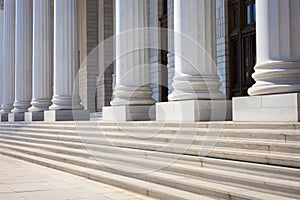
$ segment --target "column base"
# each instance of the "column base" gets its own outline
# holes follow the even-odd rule
[[[243,97],[233,98],[233,121],[240,122],[299,122],[300,117],[300,93],[292,93],[290,94],[268,95]]]
[[[226,121],[232,119],[232,110],[231,101],[221,100],[188,100],[184,101],[165,102],[156,104],[156,121],[172,121],[187,122],[210,121]]]
[[[8,122],[11,122],[24,121],[25,115],[25,113],[9,113],[8,116]]]
[[[155,120],[155,105],[149,106],[134,106],[128,105],[130,106],[119,106],[103,107],[103,121],[148,121]]]
[[[25,115],[25,122],[40,121],[44,121],[44,111],[39,111],[41,112],[26,112]]]
[[[51,110],[49,111],[44,111],[44,121],[46,122],[65,121],[89,121],[90,119],[90,114],[88,110]]]
[[[0,122],[8,122],[8,113],[4,113],[0,115]]]

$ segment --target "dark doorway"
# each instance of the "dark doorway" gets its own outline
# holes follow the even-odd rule
[[[229,80],[230,82],[229,93],[232,97],[243,96],[247,96],[247,90],[255,83],[251,75],[254,73],[254,67],[256,63],[256,7],[255,0],[229,0],[228,12],[229,18]]]
[[[162,102],[167,102],[168,100],[168,71],[167,67],[168,63],[168,30],[167,32],[168,26],[168,1],[166,0],[162,0],[162,14],[159,20],[160,20],[160,27],[162,28],[161,35],[161,48],[160,52],[161,58],[160,57],[161,62],[159,63],[163,66],[161,66],[160,79],[159,91],[160,91],[159,97],[159,101]]]

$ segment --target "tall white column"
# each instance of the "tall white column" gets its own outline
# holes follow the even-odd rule
[[[4,51],[3,41],[4,25],[4,9],[3,11],[4,5],[0,4],[0,80],[3,80],[3,61],[4,55],[3,57]],[[1,84],[0,89],[0,108],[3,101],[3,84]]]
[[[155,103],[151,97],[153,92],[149,86],[149,71],[147,50],[145,48],[148,41],[148,32],[142,28],[149,26],[147,25],[148,14],[147,16],[148,8],[148,0],[116,0],[116,78],[116,85],[114,91],[114,98],[111,102],[112,107],[113,106],[142,105],[150,105]]]
[[[256,10],[257,16],[256,28],[257,36],[257,62],[253,76],[256,82],[248,91],[251,96],[271,94],[294,93],[300,93],[300,12],[300,0],[260,0],[256,2],[257,12]]]
[[[227,102],[224,95],[220,90],[221,85],[219,77],[217,74],[216,57],[216,1],[212,0],[174,0],[174,44],[175,66],[175,75],[173,79],[173,92],[168,96],[169,102],[156,103],[156,121],[178,121],[182,122],[211,121],[215,120],[220,121],[231,119],[231,102]]]
[[[219,91],[221,84],[217,75],[216,58],[216,40],[215,5],[215,1],[209,0],[192,0],[186,1],[178,0],[174,0],[174,29],[175,33],[174,37],[175,59],[175,75],[172,86],[173,86],[174,90],[168,97],[170,101],[209,99],[224,99],[224,94]]]
[[[116,0],[116,79],[116,83],[113,95],[114,99],[111,102],[112,107],[103,107],[103,121],[112,121],[150,120],[154,118],[154,108],[153,104],[156,102],[152,99],[152,91],[149,85],[149,69],[147,45],[148,39],[148,0]]]
[[[29,107],[30,107],[30,103],[32,95],[32,40],[32,31],[33,31],[32,27],[33,23],[32,19],[32,0],[16,0],[16,17],[15,46],[16,44],[15,53],[15,99],[13,113],[22,113],[27,112]]]
[[[76,74],[78,70],[78,49],[77,24],[78,18],[77,14],[78,4],[77,0],[54,0],[54,94],[52,100],[52,105],[50,106],[50,110],[79,110],[84,108],[80,104],[80,99],[78,93],[78,82],[76,79]]]
[[[52,9],[52,0],[34,0],[33,3],[33,94],[31,103],[32,107],[28,110],[31,112],[38,112],[42,111],[47,110],[51,104],[52,90],[52,77],[53,61],[52,26],[53,18]]]
[[[3,77],[2,81],[3,88],[3,102],[2,107],[1,114],[10,113],[13,107],[14,95],[14,80],[15,58],[15,0],[5,0],[4,3],[4,45],[3,49],[6,51],[4,51],[3,64]]]

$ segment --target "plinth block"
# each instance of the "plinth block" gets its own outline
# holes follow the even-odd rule
[[[172,121],[187,122],[210,121],[224,121],[232,119],[232,110],[231,101],[221,100],[188,100],[184,101],[165,102],[156,104],[156,121]]]
[[[42,111],[40,112],[26,112],[25,115],[25,122],[40,121],[44,121],[44,112]]]
[[[241,97],[233,98],[233,121],[240,122],[299,122],[300,116],[299,118],[300,108],[300,93],[292,93],[290,94],[267,95],[257,96]]]
[[[44,121],[46,122],[65,121],[89,121],[90,119],[90,115],[89,111],[85,110],[53,110],[49,111],[44,111]]]
[[[24,115],[26,114],[22,113],[9,113],[8,116],[8,122],[11,122],[24,121]]]
[[[103,107],[103,121],[144,121],[155,120],[155,105],[151,106],[119,106]]]

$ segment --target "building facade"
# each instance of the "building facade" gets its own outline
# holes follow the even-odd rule
[[[46,109],[52,111],[55,119],[60,111],[79,110],[87,110],[91,112],[102,112],[105,106],[151,106],[158,102],[179,102],[189,100],[215,100],[219,101],[230,100],[234,97],[267,95],[291,93],[298,93],[300,89],[300,19],[299,0],[189,0],[185,1],[181,0],[1,0],[0,4],[1,88],[0,86],[1,120],[6,122],[11,114],[11,120],[25,120],[25,113],[31,113],[29,119],[40,119]],[[191,41],[202,46],[196,48]],[[126,35],[121,36],[125,32],[130,32]]]

